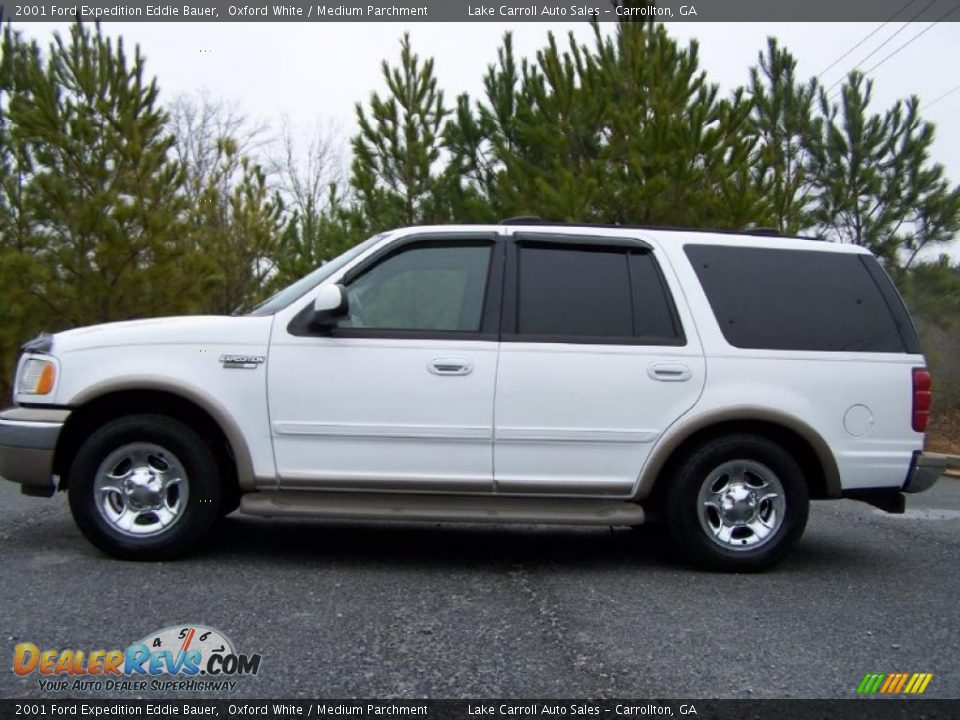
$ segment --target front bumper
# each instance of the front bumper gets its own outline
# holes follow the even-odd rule
[[[931,488],[946,469],[948,456],[934,453],[918,452],[914,453],[908,473],[902,491],[909,493],[915,493],[922,492]]]
[[[69,414],[69,410],[16,408],[0,412],[0,477],[21,485],[21,492],[28,495],[51,497],[56,490],[52,473],[54,453],[61,430]]]

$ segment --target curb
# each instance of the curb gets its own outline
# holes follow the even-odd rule
[[[947,455],[946,458],[947,463],[944,475],[957,478],[960,478],[960,456],[956,455]]]

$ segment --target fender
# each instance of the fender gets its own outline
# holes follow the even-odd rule
[[[87,387],[68,402],[70,407],[83,405],[107,394],[122,391],[161,391],[177,396],[196,405],[208,413],[218,425],[227,439],[236,462],[239,486],[244,492],[256,489],[257,483],[254,472],[252,458],[243,433],[227,410],[214,398],[207,393],[192,385],[172,379],[149,376],[124,376],[117,378],[113,378]]]
[[[780,426],[797,434],[811,446],[823,470],[827,497],[841,498],[841,480],[836,460],[827,443],[818,432],[806,423],[791,415],[768,408],[753,406],[735,406],[699,414],[684,421],[679,421],[662,436],[642,469],[634,496],[635,500],[643,500],[649,495],[659,474],[676,449],[697,432],[722,423],[734,421],[758,421]]]

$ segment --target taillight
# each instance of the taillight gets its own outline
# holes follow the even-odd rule
[[[932,399],[932,382],[930,373],[924,368],[912,368],[913,397],[912,402],[912,429],[917,432],[925,432],[927,427]]]

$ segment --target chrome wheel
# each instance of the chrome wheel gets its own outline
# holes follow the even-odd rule
[[[139,442],[125,445],[111,452],[100,464],[95,476],[93,491],[95,504],[102,518],[117,532],[132,537],[142,537],[160,534],[171,528],[183,515],[188,501],[189,484],[183,465],[175,455],[161,446],[151,443]]]
[[[726,549],[738,551],[753,550],[770,541],[781,527],[786,507],[784,489],[778,477],[769,467],[752,460],[735,460],[724,463],[713,470],[702,483],[698,497],[698,509],[700,524],[712,541]]]

